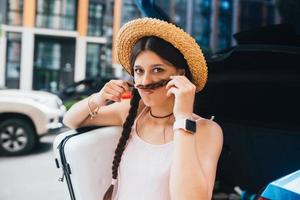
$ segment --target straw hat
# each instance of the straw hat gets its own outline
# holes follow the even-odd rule
[[[138,18],[140,19],[133,20],[125,24],[120,30],[117,39],[117,54],[119,61],[126,71],[131,74],[130,58],[131,52],[133,48],[137,41],[143,37],[148,36],[155,36],[161,38],[170,43],[180,51],[183,55],[187,62],[192,75],[194,80],[193,81],[196,87],[196,92],[201,91],[204,87],[207,80],[207,67],[205,59],[202,52],[200,48],[196,42],[188,33],[184,32],[181,28],[177,27],[173,24],[160,20],[152,18]]]

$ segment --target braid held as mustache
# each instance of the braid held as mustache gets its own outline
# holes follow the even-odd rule
[[[143,85],[141,84],[135,85],[135,88],[142,89],[154,89],[167,85],[167,83],[172,79],[167,79],[169,80],[161,80],[157,82],[148,84],[147,85]]]

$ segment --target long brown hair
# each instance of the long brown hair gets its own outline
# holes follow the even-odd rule
[[[165,60],[169,62],[174,66],[185,70],[185,74],[190,81],[192,81],[192,76],[190,72],[186,61],[180,51],[173,46],[173,45],[166,41],[160,38],[153,36],[144,37],[139,40],[135,45],[132,51],[131,58],[131,66],[133,67],[136,58],[142,51],[149,50],[155,53]],[[115,151],[112,168],[112,178],[117,180],[118,174],[118,169],[121,159],[123,153],[128,139],[130,135],[132,126],[136,117],[139,103],[140,99],[140,95],[135,88],[133,91],[133,96],[130,102],[130,106],[129,113],[123,125],[123,129],[122,134],[119,140],[119,142]],[[104,195],[103,200],[112,200],[112,195],[114,186],[112,183]]]

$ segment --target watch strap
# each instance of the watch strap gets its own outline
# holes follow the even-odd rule
[[[188,118],[182,118],[184,119],[179,119],[174,122],[173,127],[173,131],[177,130],[178,129],[182,129],[190,133],[194,134],[196,131],[196,121]]]
[[[182,129],[186,130],[185,129],[185,126],[186,128],[185,123],[186,119],[184,118],[176,120],[175,121],[173,125],[173,130]]]

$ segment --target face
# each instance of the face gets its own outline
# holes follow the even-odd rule
[[[179,75],[183,71],[178,69],[177,69],[168,62],[160,57],[152,51],[147,50],[140,53],[137,57],[134,63],[133,72],[134,70],[134,75],[135,85],[145,85],[155,83],[162,80],[168,80],[170,76],[175,75]],[[166,94],[167,91],[164,86],[154,89],[138,89],[138,90],[143,101],[147,106],[160,105],[169,101],[171,97],[167,97]]]

